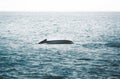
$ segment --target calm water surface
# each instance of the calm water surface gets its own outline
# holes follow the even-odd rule
[[[13,13],[15,12],[8,13],[10,12],[6,13],[1,12],[0,15],[0,79],[120,79],[120,13]],[[45,39],[51,40],[54,39],[60,39],[62,40],[65,39],[71,40],[75,43],[71,45],[58,45],[36,44],[39,42]]]

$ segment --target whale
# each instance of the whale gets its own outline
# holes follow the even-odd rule
[[[73,42],[69,40],[49,40],[49,41],[46,39],[44,39],[44,40],[38,43],[39,44],[73,44]]]

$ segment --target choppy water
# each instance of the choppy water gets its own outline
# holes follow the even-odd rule
[[[0,15],[0,79],[119,79],[120,77],[120,13],[13,13],[5,13],[1,12]],[[71,45],[58,45],[36,44],[39,42],[44,39],[66,39],[71,40],[75,43]]]

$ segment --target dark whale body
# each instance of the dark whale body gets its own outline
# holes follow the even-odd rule
[[[45,44],[43,43],[50,44],[73,44],[73,42],[69,40],[55,40],[47,41],[47,39],[46,39],[42,41],[37,44]]]

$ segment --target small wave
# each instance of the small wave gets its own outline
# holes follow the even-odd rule
[[[80,58],[76,60],[81,60],[90,61],[94,59],[86,58]]]
[[[41,79],[64,79],[64,77],[62,76],[56,76],[48,75],[50,76],[45,76]]]
[[[89,43],[81,45],[86,48],[100,48],[104,46],[104,43]]]
[[[111,47],[120,48],[120,42],[112,42],[104,44],[108,47]]]
[[[120,48],[120,42],[109,42],[105,43],[91,43],[83,44],[82,46],[86,48],[98,48],[107,47],[111,47]]]

